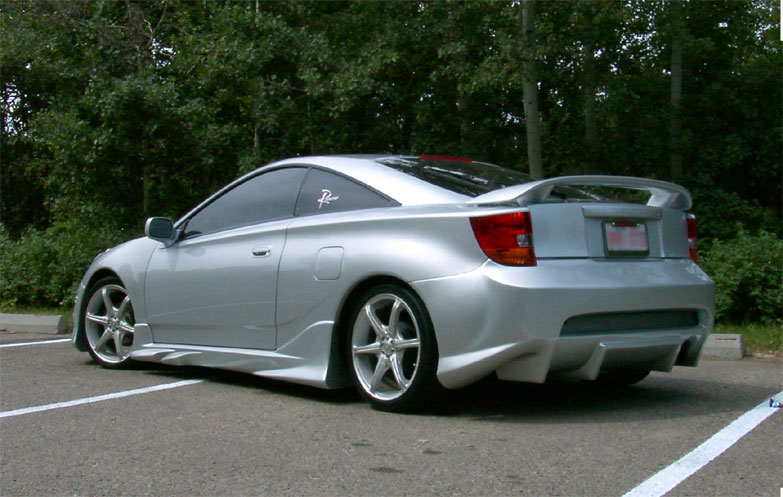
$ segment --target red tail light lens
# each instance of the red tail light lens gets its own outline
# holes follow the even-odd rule
[[[696,218],[692,214],[688,214],[686,218],[687,228],[687,233],[690,257],[694,262],[698,263],[697,240],[698,240]]]
[[[490,259],[501,264],[515,266],[533,266],[537,264],[534,250],[531,218],[529,212],[515,212],[506,214],[471,218],[470,222],[475,236],[481,248]]]

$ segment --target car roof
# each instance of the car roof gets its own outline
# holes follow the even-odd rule
[[[263,169],[288,165],[309,165],[331,170],[354,179],[388,196],[403,205],[412,205],[458,203],[465,203],[470,197],[453,192],[377,162],[381,159],[403,158],[403,156],[385,155],[341,155],[339,156],[312,156],[292,158],[272,163]]]

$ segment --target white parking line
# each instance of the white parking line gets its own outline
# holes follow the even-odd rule
[[[766,419],[780,409],[769,407],[769,401],[766,400],[754,408],[742,415],[691,452],[642,483],[627,493],[622,497],[659,497],[664,495],[700,469],[719,456]],[[783,395],[783,390],[772,397],[780,399]]]
[[[175,388],[204,382],[202,378],[201,379],[186,380],[165,384],[131,390],[124,391],[103,395],[50,404],[19,409],[0,412],[0,418],[10,417],[50,410],[68,407],[114,399]]]
[[[36,345],[57,343],[61,343],[71,341],[70,337],[63,339],[59,339],[38,341],[17,343],[0,344],[0,348],[15,347],[25,346],[30,345]]]

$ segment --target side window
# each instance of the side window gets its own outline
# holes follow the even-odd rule
[[[238,185],[217,198],[193,216],[188,222],[186,228],[186,236],[212,233],[232,228],[293,216],[299,190],[307,169],[303,168],[289,168],[275,170],[256,176]]]
[[[296,210],[298,216],[380,207],[387,207],[395,204],[383,196],[360,184],[336,174],[317,169],[311,169],[303,185]]]

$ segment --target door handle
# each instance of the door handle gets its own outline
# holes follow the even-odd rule
[[[272,247],[268,245],[263,245],[265,246],[260,246],[252,248],[252,256],[255,257],[268,257],[271,253]]]

